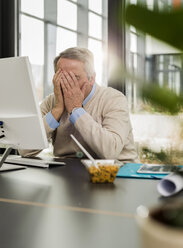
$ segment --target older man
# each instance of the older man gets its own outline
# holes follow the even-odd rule
[[[121,92],[109,87],[101,87],[95,83],[95,75],[93,57],[92,53],[88,49],[75,47],[67,49],[61,53],[55,58],[54,63],[55,74],[53,78],[54,94],[47,96],[40,106],[48,139],[52,140],[54,156],[67,157],[75,156],[79,149],[69,135],[73,134],[86,149],[96,158],[105,158],[118,159],[125,162],[137,162],[138,160],[134,144],[127,103],[126,98]],[[38,154],[40,151],[23,150],[19,153],[24,156],[30,156]]]

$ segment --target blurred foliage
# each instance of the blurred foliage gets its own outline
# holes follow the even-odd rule
[[[140,90],[141,96],[143,101],[146,102],[152,111],[152,112],[162,112],[168,114],[176,114],[181,111],[182,111],[183,107],[183,97],[182,95],[178,95],[166,86],[161,86],[156,82],[152,82],[146,81],[142,78],[136,76],[126,70],[122,64],[123,63],[118,62],[118,64],[115,68],[110,76],[110,77],[109,81],[118,82],[120,82],[122,78],[123,79],[128,79],[128,81],[134,82],[138,83],[138,86]],[[153,110],[154,107],[154,111]]]
[[[141,90],[142,98],[143,99],[148,101],[152,104],[158,107],[159,106],[163,111],[167,111],[171,113],[172,114],[177,114],[179,111],[180,113],[181,108],[183,105],[183,99],[182,95],[179,96],[168,88],[166,87],[161,87],[157,84],[144,84]]]
[[[169,151],[164,151],[162,150],[158,152],[153,151],[150,149],[146,147],[143,147],[140,153],[140,161],[143,163],[153,163],[164,164],[168,164],[181,165],[183,160],[183,156],[182,151],[178,151],[173,149],[167,150]]]
[[[126,9],[125,19],[128,24],[132,25],[139,30],[165,42],[173,46],[178,49],[183,50],[183,37],[180,35],[183,31],[183,9],[173,10],[171,11],[167,10],[163,11],[153,10],[153,11],[142,5],[128,5]],[[156,107],[156,109],[160,109],[165,112],[167,111],[171,114],[177,114],[182,109],[183,105],[183,96],[181,95],[179,96],[171,90],[165,86],[161,86],[156,82],[145,82],[141,81],[141,89],[142,99],[145,100]]]
[[[142,113],[143,115],[144,113],[155,114],[172,115],[171,112],[168,111],[167,108],[164,109],[157,104],[153,104],[155,103],[149,101],[148,99],[146,100],[145,101],[145,97],[142,102],[142,100],[140,101],[139,99],[138,105],[138,109],[137,106],[134,112],[133,111],[133,110],[130,112],[138,114]],[[183,106],[181,106],[179,112],[179,113],[183,113]]]
[[[169,10],[160,11],[156,10],[150,10],[146,7],[142,5],[128,5],[126,11],[126,21],[131,25],[142,31],[142,32],[150,34],[150,35],[171,45],[178,49],[183,50],[183,37],[182,39],[181,35],[183,32],[183,9]]]

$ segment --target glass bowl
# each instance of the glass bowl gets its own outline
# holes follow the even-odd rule
[[[92,165],[92,161],[90,160],[82,160],[80,161],[84,164],[88,171],[90,175],[90,179],[92,183],[113,183],[115,179],[119,169],[123,164],[123,163],[117,160],[95,160],[98,166],[98,168]]]

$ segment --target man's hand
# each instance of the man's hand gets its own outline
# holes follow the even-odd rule
[[[79,84],[73,72],[68,72],[64,71],[60,74],[62,75],[61,81],[61,85],[63,90],[64,96],[64,101],[66,109],[67,109],[68,113],[71,113],[74,108],[78,108],[83,106],[82,105],[84,99],[86,87],[87,83],[84,84],[80,90],[80,88]]]
[[[54,91],[55,99],[55,105],[51,112],[52,112],[52,114],[57,121],[59,121],[64,110],[64,103],[62,91],[61,84],[62,70],[60,69],[58,69],[53,78]]]

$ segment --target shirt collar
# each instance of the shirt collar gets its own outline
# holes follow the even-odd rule
[[[96,87],[96,83],[95,82],[90,93],[89,94],[84,100],[82,105],[85,106],[90,99],[91,99],[95,92]]]

